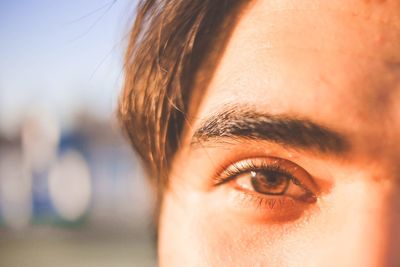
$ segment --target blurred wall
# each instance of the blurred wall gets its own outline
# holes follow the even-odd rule
[[[134,1],[6,1],[0,1],[0,118],[0,266],[155,266],[151,215],[153,199],[140,166],[128,143],[122,136],[114,116],[122,79],[122,58],[130,23],[134,13]]]

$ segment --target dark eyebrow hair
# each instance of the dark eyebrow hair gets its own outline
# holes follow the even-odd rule
[[[349,150],[349,142],[345,137],[323,126],[314,123],[308,120],[282,115],[272,115],[258,112],[253,109],[236,107],[237,108],[227,108],[209,117],[195,132],[192,139],[191,145],[207,142],[211,140],[216,141],[223,141],[227,139],[238,139],[263,140],[287,146],[291,146],[296,148],[312,150],[322,153],[337,154],[343,154]]]

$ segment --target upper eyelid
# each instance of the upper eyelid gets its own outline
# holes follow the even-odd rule
[[[272,164],[266,163],[266,162],[265,158],[271,159],[285,160],[280,158],[275,157],[257,157],[255,158],[251,158],[242,160],[232,163],[226,168],[222,171],[221,170],[221,174],[227,174],[237,172],[243,172],[253,170],[265,170],[265,169],[278,171],[290,175],[288,176],[293,176],[289,171],[275,162]],[[256,161],[260,161],[260,163],[256,163]]]
[[[297,180],[297,178],[293,176],[294,175],[287,171],[285,169],[275,165],[266,165],[262,164],[261,166],[257,166],[254,164],[250,164],[247,166],[237,166],[236,170],[236,174],[235,172],[231,172],[232,175],[239,175],[242,173],[244,173],[250,171],[274,171],[282,174],[292,179]]]

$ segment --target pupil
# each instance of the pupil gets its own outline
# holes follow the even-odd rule
[[[272,185],[270,186],[275,186],[281,182],[281,177],[277,177],[279,176],[275,174],[267,174],[265,177],[266,183]]]
[[[286,190],[289,184],[289,178],[284,175],[280,173],[269,171],[261,171],[257,172],[253,172],[251,182],[255,190],[256,191],[264,194],[279,195],[283,194]]]

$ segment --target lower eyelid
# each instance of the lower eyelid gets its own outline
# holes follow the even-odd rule
[[[285,209],[296,206],[301,206],[301,200],[296,200],[289,196],[281,195],[272,195],[270,196],[261,194],[256,192],[246,191],[242,191],[240,194],[244,195],[240,197],[240,201],[246,201],[249,203],[242,203],[248,205],[253,205],[254,208],[262,210],[279,209]]]
[[[293,221],[299,219],[303,214],[305,212],[312,207],[314,203],[309,203],[295,200],[292,198],[285,196],[275,196],[267,197],[251,192],[247,192],[236,190],[231,190],[230,201],[231,201],[230,205],[233,211],[239,214],[241,218],[249,218],[265,223],[284,223]]]

